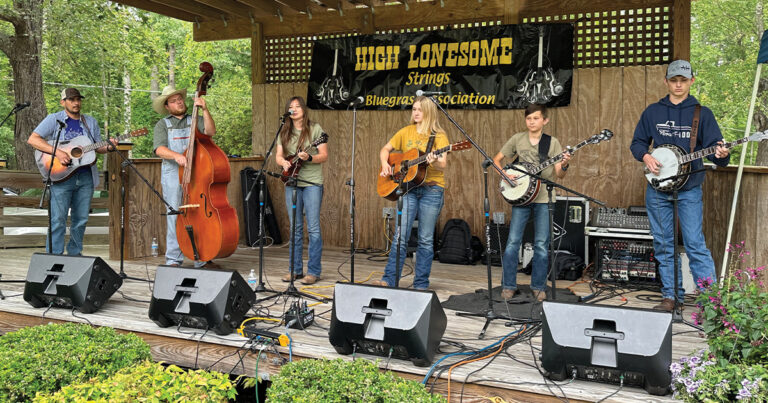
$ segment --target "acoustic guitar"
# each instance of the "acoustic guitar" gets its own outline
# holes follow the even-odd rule
[[[389,165],[392,167],[392,175],[384,176],[379,175],[377,181],[377,193],[385,199],[394,201],[398,199],[397,189],[402,186],[405,192],[413,188],[420,186],[424,181],[428,164],[426,162],[427,154],[415,148],[401,153],[390,153],[388,160]],[[463,141],[438,149],[431,151],[437,156],[443,153],[466,150],[472,147],[470,141]]]
[[[83,166],[89,166],[96,163],[96,149],[112,144],[108,141],[102,141],[97,143],[93,143],[88,136],[80,135],[70,140],[60,141],[57,150],[63,150],[70,158],[70,163],[66,165],[61,163],[57,158],[53,158],[51,154],[35,150],[35,159],[38,170],[46,181],[51,162],[53,165],[50,176],[53,183],[61,182],[67,179],[79,168]],[[146,128],[142,128],[115,139],[119,142],[132,137],[136,137],[145,135],[149,132]],[[56,140],[51,140],[47,143],[53,145]]]
[[[305,160],[299,159],[297,153],[287,157],[284,159],[291,163],[291,165],[288,169],[284,169],[282,173],[281,179],[285,184],[291,178],[296,178]],[[301,151],[306,152],[312,148],[319,146],[321,144],[327,143],[328,139],[328,135],[326,133],[322,133],[320,137],[314,141],[307,147]]]

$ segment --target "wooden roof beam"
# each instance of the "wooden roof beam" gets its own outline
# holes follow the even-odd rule
[[[205,5],[222,11],[223,13],[228,14],[234,17],[237,16],[243,17],[244,16],[248,16],[250,11],[253,15],[254,10],[250,7],[234,1],[228,0],[186,0],[192,3],[197,2]]]
[[[472,20],[483,19],[504,18],[504,0],[485,0],[481,2],[461,0],[444,0],[445,7],[441,7],[440,1],[410,3],[408,12],[404,12],[404,5],[376,7],[374,14],[368,8],[357,8],[346,10],[343,19],[334,13],[318,13],[310,20],[307,15],[301,14],[285,17],[281,23],[278,18],[256,19],[263,24],[265,37],[273,37],[306,35],[322,33],[349,32],[371,33],[379,30],[396,29],[406,27],[418,27],[432,25],[443,25]],[[226,28],[220,21],[211,21],[194,27],[194,39],[200,41],[250,38],[251,34],[250,21],[246,19],[233,20]]]
[[[218,19],[222,13],[222,11],[194,1],[184,0],[151,0],[152,2],[174,8],[178,10],[194,14],[200,16],[206,16],[210,19]]]
[[[201,15],[156,3],[148,0],[115,0],[115,2],[129,6],[135,7],[143,10],[152,12],[169,17],[190,22],[195,22],[196,18],[200,21],[211,19],[210,16]]]
[[[250,7],[253,11],[252,15],[255,17],[276,17],[279,15],[292,15],[297,13],[289,7],[272,0],[237,0],[238,2]]]

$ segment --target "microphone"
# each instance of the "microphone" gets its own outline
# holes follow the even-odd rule
[[[291,110],[288,111],[282,115],[282,118],[286,118],[294,114],[295,113]]]
[[[429,91],[417,90],[416,92],[416,96],[421,96],[430,97],[436,95],[443,95],[447,94],[445,92],[437,91]]]
[[[15,108],[17,112],[25,108],[30,106],[30,102],[28,100],[27,102],[21,103],[17,103],[15,107]]]
[[[355,108],[360,106],[364,104],[365,101],[363,97],[361,96],[359,96],[356,98],[351,102],[350,101],[349,107]]]

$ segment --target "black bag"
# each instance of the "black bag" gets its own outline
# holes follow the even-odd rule
[[[240,171],[241,183],[241,188],[243,200],[243,217],[245,228],[246,244],[252,247],[256,246],[260,243],[259,234],[259,185],[251,186],[253,185],[258,171],[249,166]],[[279,225],[275,216],[271,199],[265,180],[264,196],[265,200],[265,235],[272,238],[272,244],[281,244],[282,240]],[[253,187],[253,192],[247,203],[245,197],[252,187]]]
[[[585,265],[583,259],[579,256],[567,250],[554,250],[555,257],[554,270],[557,275],[556,279],[574,281],[581,278]],[[532,272],[532,264],[533,258],[527,265],[519,271],[530,275]]]
[[[458,264],[462,264],[466,265],[473,264],[480,258],[483,248],[479,238],[472,236],[469,226],[463,219],[451,219],[445,224],[440,240],[440,246],[437,252],[438,259],[441,263]]]

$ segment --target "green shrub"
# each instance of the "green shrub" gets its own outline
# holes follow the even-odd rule
[[[380,371],[377,365],[367,360],[359,359],[354,361],[305,359],[284,365],[267,390],[267,401],[284,402],[382,402],[386,401],[405,402],[446,402],[442,396],[429,393],[423,385],[415,381],[406,380],[386,371]]]
[[[150,347],[140,338],[131,334],[122,335],[107,327],[97,328],[86,325],[69,323],[64,325],[54,324],[26,328],[0,336],[0,401],[29,401],[37,392],[51,393],[68,384],[83,382],[92,378],[105,379],[123,368],[150,358]]]
[[[202,402],[225,402],[235,398],[236,391],[227,375],[203,370],[185,371],[174,365],[166,367],[158,363],[146,361],[140,365],[123,369],[108,379],[66,386],[53,395],[39,395],[34,401],[39,403],[68,402],[133,402],[138,401],[171,402],[187,401]]]
[[[672,386],[675,397],[686,402],[764,402],[768,401],[768,369],[762,364],[727,363],[721,366],[716,360],[716,355],[706,350],[702,350],[689,357],[682,357],[679,362],[673,362],[670,368],[672,375]]]

